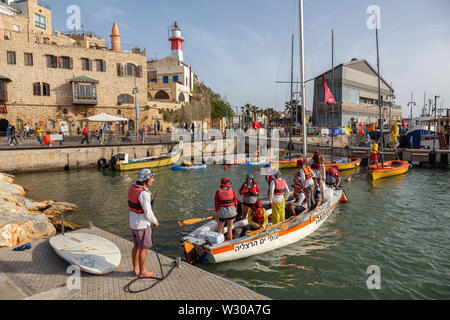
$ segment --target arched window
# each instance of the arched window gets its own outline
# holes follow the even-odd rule
[[[122,94],[118,96],[118,103],[123,104],[133,104],[134,102],[134,97],[128,94]]]
[[[137,69],[136,65],[132,64],[133,63],[129,63],[125,65],[125,75],[130,76],[137,76]]]
[[[169,96],[165,91],[161,90],[157,92],[155,96],[155,99],[160,100],[168,100],[169,98]]]
[[[183,93],[181,91],[178,98],[178,100],[181,102],[185,102],[185,97]]]

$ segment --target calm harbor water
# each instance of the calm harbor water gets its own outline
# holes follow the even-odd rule
[[[374,182],[362,177],[343,184],[350,201],[345,204],[339,204],[327,221],[312,235],[292,245],[267,253],[236,261],[200,267],[274,299],[450,299],[450,171],[445,169],[412,168],[408,174]],[[70,216],[69,220],[86,228],[91,220],[95,225],[112,233],[131,240],[126,197],[129,185],[136,180],[137,172],[124,173],[87,169],[78,171],[49,172],[18,175],[15,182],[27,188],[27,196],[36,200],[52,200],[72,202],[79,206],[79,210]],[[257,167],[229,166],[226,172],[221,165],[213,165],[204,170],[173,172],[168,168],[155,168],[156,178],[152,191],[156,196],[155,213],[161,225],[155,229],[154,238],[159,252],[171,257],[183,256],[179,243],[180,238],[199,226],[178,227],[176,220],[212,215],[203,209],[214,207],[213,198],[221,177],[228,176],[237,192],[247,173],[254,173],[264,195],[267,191],[267,186]],[[366,282],[370,275],[366,271],[371,264],[380,267],[381,289],[368,289]],[[294,170],[283,170],[283,176],[291,181]],[[344,178],[355,172],[344,173]]]

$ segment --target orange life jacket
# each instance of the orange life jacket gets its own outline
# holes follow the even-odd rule
[[[287,188],[286,181],[284,180],[275,180],[275,186],[274,195],[283,195],[286,191],[286,186]]]
[[[138,198],[141,192],[144,191],[149,192],[142,186],[137,186],[134,184],[132,185],[131,185],[128,191],[128,204],[129,210],[139,214],[143,214],[145,212],[144,211]],[[152,195],[151,195],[150,199],[151,201],[152,199]]]
[[[250,189],[249,186],[246,182],[244,185],[243,194],[245,197],[249,197],[254,196],[254,193],[256,193],[256,184],[251,185]]]
[[[252,218],[255,223],[261,225],[264,223],[264,217],[263,208],[260,208],[256,209],[252,209]]]
[[[234,190],[230,188],[226,190],[224,189],[219,189],[218,192],[218,201],[219,207],[225,207],[229,206],[234,205],[235,196],[233,191]]]
[[[311,179],[313,176],[313,174],[311,168],[312,167],[306,166],[303,168],[305,176],[305,180]]]

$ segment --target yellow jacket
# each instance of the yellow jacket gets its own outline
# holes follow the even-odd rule
[[[38,128],[37,130],[36,128],[36,136],[41,137],[42,137],[43,133],[42,129]]]
[[[262,226],[258,226],[253,220],[252,213],[253,213],[253,209],[249,209],[248,211],[247,218],[248,222],[252,227],[256,228],[260,228]],[[268,215],[265,209],[263,209],[264,221],[262,227],[266,227],[268,224]]]

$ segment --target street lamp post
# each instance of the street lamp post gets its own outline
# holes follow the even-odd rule
[[[135,127],[136,139],[138,139],[138,125],[139,109],[139,105],[137,103],[137,93],[139,93],[139,91],[137,87],[135,87],[132,93],[133,93],[135,97],[135,101],[136,119],[136,125]]]

